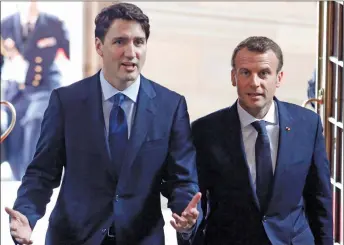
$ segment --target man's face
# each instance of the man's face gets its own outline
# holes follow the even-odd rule
[[[96,39],[96,47],[97,53],[103,58],[103,64],[104,74],[108,76],[107,79],[119,81],[122,84],[131,81],[135,81],[140,73],[145,62],[147,45],[145,33],[140,24],[135,21],[131,21],[120,19],[115,19],[104,38],[104,42],[97,38]]]
[[[238,100],[241,106],[253,116],[263,112],[265,115],[270,107],[274,97],[276,89],[280,86],[283,75],[281,71],[277,74],[277,70],[279,62],[274,52],[271,49],[264,53],[251,52],[246,47],[238,52],[235,61],[235,66],[232,70],[231,74],[233,86],[237,86]]]

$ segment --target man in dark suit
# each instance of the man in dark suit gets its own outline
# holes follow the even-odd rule
[[[211,245],[288,245],[333,245],[332,205],[329,164],[325,150],[320,117],[312,111],[293,104],[280,101],[275,97],[276,88],[280,86],[283,75],[283,56],[280,47],[267,37],[249,37],[238,45],[233,52],[231,77],[233,86],[237,87],[238,99],[230,108],[225,108],[199,119],[193,123],[192,132],[197,153],[197,163],[204,218],[194,243],[196,245],[204,244]]]
[[[69,60],[69,40],[68,33],[63,22],[56,17],[39,11],[36,0],[31,2],[26,2],[18,3],[18,12],[4,19],[1,23],[1,36],[7,55],[3,67],[1,80],[6,83],[6,88],[4,92],[4,99],[12,103],[16,109],[17,113],[17,122],[14,129],[4,143],[7,155],[7,161],[10,163],[15,180],[20,180],[24,174],[28,164],[32,160],[38,139],[44,112],[48,104],[51,91],[61,85],[60,81],[62,76],[58,61]]]
[[[160,193],[167,197],[174,218],[171,222],[173,226],[185,240],[190,240],[197,227],[196,221],[199,215],[197,204],[201,197],[197,182],[197,172],[195,164],[196,153],[192,143],[189,117],[184,97],[145,78],[140,73],[145,61],[147,42],[150,33],[149,19],[136,5],[119,3],[105,8],[96,18],[95,43],[96,49],[103,61],[103,68],[95,75],[68,86],[53,91],[43,120],[42,129],[34,159],[28,167],[18,192],[18,196],[13,209],[5,208],[11,217],[11,233],[16,242],[29,243],[32,230],[39,219],[43,216],[53,188],[58,187],[64,170],[63,179],[57,203],[50,217],[46,240],[46,245],[69,244],[97,245],[101,244],[122,245],[164,245],[164,221],[161,210]]]

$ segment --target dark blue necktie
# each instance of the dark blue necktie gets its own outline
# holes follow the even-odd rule
[[[121,106],[122,102],[124,101],[125,97],[121,92],[112,97],[113,101],[113,105],[112,109],[110,113],[109,126],[109,133],[108,138],[111,157],[113,163],[117,174],[119,177],[123,157],[128,140],[128,127],[125,113]]]
[[[255,145],[256,172],[256,192],[260,203],[261,209],[264,212],[267,208],[270,189],[272,184],[273,176],[272,163],[270,147],[270,143],[266,128],[266,124],[264,120],[256,121],[251,124],[257,130],[258,134]]]

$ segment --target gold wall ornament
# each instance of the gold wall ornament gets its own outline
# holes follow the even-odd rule
[[[14,107],[10,102],[6,101],[1,101],[1,105],[4,105],[10,109],[12,115],[12,119],[10,124],[6,131],[2,134],[1,135],[0,143],[1,143],[6,139],[13,129],[15,125],[16,121],[16,111]]]

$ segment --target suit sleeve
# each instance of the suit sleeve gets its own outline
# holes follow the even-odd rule
[[[41,134],[37,144],[36,152],[32,161],[29,165],[23,178],[22,183],[18,190],[17,198],[13,208],[25,215],[28,219],[32,230],[35,226],[37,221],[44,216],[47,204],[50,200],[54,188],[59,186],[63,169],[65,162],[64,130],[63,121],[63,117],[60,99],[56,90],[54,90],[51,95],[48,107],[44,115],[41,127]]]
[[[172,211],[174,213],[181,214],[195,195],[199,190],[197,172],[195,162],[196,153],[192,142],[190,124],[185,98],[181,97],[175,114],[170,137],[169,148],[164,176],[162,185],[163,189],[162,193],[168,200],[168,206]],[[191,233],[180,237],[178,233],[178,239],[185,240],[190,240],[192,231]],[[197,229],[198,223],[194,227],[194,231]],[[201,210],[199,208],[200,214],[200,218],[202,215]]]
[[[202,211],[203,215],[201,222],[200,220],[200,225],[196,234],[194,240],[193,244],[200,245],[204,243],[204,233],[206,224],[206,220],[208,213],[208,195],[212,180],[207,166],[211,162],[210,155],[207,151],[209,150],[205,144],[207,136],[206,134],[206,130],[202,130],[197,122],[192,124],[192,134],[196,151],[196,164],[199,182],[200,192],[202,193],[201,206]]]
[[[6,20],[2,20],[1,23],[1,37],[3,40],[4,42],[7,37],[9,30],[9,23],[8,19],[4,19]]]
[[[330,167],[326,152],[322,126],[320,117],[318,117],[318,123],[311,167],[308,174],[304,191],[304,196],[306,207],[306,212],[312,232],[315,238],[315,245],[333,245],[333,231],[332,208],[332,199],[330,179]]]

